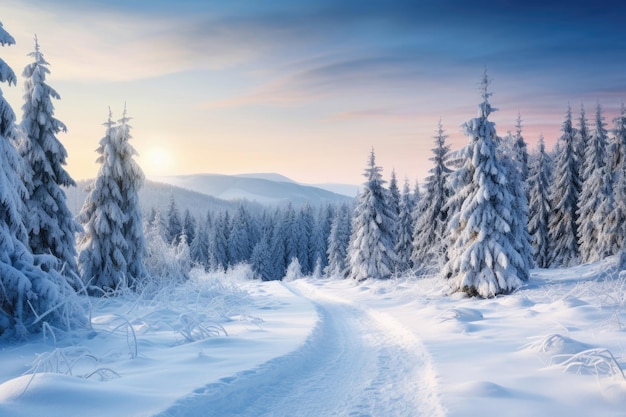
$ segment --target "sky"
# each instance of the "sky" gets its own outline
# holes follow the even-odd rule
[[[274,171],[304,183],[361,183],[371,147],[386,179],[394,169],[399,180],[423,181],[429,169],[434,135],[440,118],[454,150],[468,143],[460,125],[475,116],[480,97],[477,85],[486,67],[492,82],[492,105],[500,110],[491,116],[501,137],[514,128],[518,111],[523,121],[523,134],[531,149],[542,132],[549,147],[555,144],[569,103],[576,119],[582,103],[592,125],[596,103],[601,104],[609,127],[626,95],[626,4],[598,1],[416,0],[266,0],[193,1],[189,0],[2,0],[0,20],[17,44],[0,49],[0,56],[19,74],[30,61],[34,33],[50,66],[48,82],[62,96],[55,104],[55,116],[66,124],[69,132],[58,134],[69,154],[67,169],[74,179],[94,178],[98,169],[95,152],[110,108],[116,120],[127,106],[140,163],[147,176],[204,173],[232,174]],[[16,85],[0,87],[21,120],[23,78]]]

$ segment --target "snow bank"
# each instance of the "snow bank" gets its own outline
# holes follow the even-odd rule
[[[57,336],[56,344],[50,336],[45,341],[40,338],[16,345],[0,344],[0,416],[24,417],[109,416],[142,416],[151,415],[165,409],[177,400],[210,383],[248,369],[252,369],[273,358],[290,352],[303,343],[317,320],[316,312],[309,302],[294,295],[277,282],[250,282],[221,274],[205,275],[196,273],[186,285],[167,289],[148,300],[131,296],[93,300],[92,331]]]

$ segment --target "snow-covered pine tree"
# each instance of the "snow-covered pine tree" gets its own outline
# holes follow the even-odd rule
[[[496,295],[509,292],[519,287],[528,277],[527,266],[518,250],[513,233],[513,217],[520,214],[512,210],[515,206],[514,197],[511,192],[511,186],[508,182],[511,175],[506,166],[498,159],[497,138],[494,123],[487,119],[493,110],[489,102],[490,93],[488,92],[489,80],[485,71],[481,84],[482,102],[479,106],[478,117],[464,123],[465,134],[470,137],[470,143],[464,150],[465,160],[463,166],[453,174],[452,183],[462,185],[462,188],[455,188],[455,192],[463,199],[460,211],[454,214],[450,220],[448,229],[452,237],[452,243],[449,249],[449,260],[444,270],[444,275],[449,281],[452,290],[465,292],[471,296],[492,297]]]
[[[226,270],[230,263],[228,252],[228,245],[230,229],[230,216],[228,212],[221,212],[216,218],[212,227],[209,245],[209,268],[211,271],[222,270]]]
[[[127,269],[127,281],[133,286],[144,277],[146,272],[143,260],[146,244],[143,229],[142,213],[139,201],[139,190],[143,185],[145,177],[141,168],[134,158],[138,154],[130,142],[132,136],[130,132],[131,126],[127,123],[131,120],[127,115],[126,108],[124,108],[123,115],[118,121],[118,125],[115,129],[117,149],[117,154],[119,159],[118,166],[115,172],[121,195],[121,209],[125,216],[122,233],[127,243],[127,252],[125,253]]]
[[[315,266],[314,249],[312,242],[313,233],[315,228],[315,219],[311,205],[307,202],[299,211],[293,231],[297,240],[296,258],[298,259],[303,275],[309,275],[312,273]]]
[[[521,115],[518,111],[518,115],[516,121],[516,129],[512,146],[513,156],[516,162],[517,162],[518,170],[521,182],[525,185],[528,182],[529,170],[528,166],[529,162],[527,146],[522,134],[522,120]]]
[[[588,139],[583,166],[584,166],[582,190],[579,196],[577,215],[578,239],[581,258],[583,262],[594,262],[608,255],[609,249],[600,245],[600,240],[606,245],[608,240],[601,236],[603,223],[613,210],[612,180],[608,171],[606,150],[608,138],[601,107],[599,102],[596,107],[595,126]],[[597,217],[599,213],[601,217]]]
[[[129,143],[130,135],[128,121],[125,112],[119,126],[115,127],[110,111],[105,133],[97,150],[100,155],[97,161],[101,165],[97,176],[84,203],[78,218],[85,229],[79,240],[79,267],[83,280],[92,294],[103,295],[135,285],[144,275],[143,255],[145,248],[142,222],[138,199],[138,191],[143,182],[143,173],[133,158],[136,152]]]
[[[68,329],[86,323],[85,315],[73,298],[75,293],[65,278],[53,268],[56,259],[45,255],[31,255],[28,240],[28,233],[23,216],[25,212],[24,201],[27,191],[22,180],[26,167],[12,143],[16,141],[15,113],[5,99],[0,88],[0,336],[22,338],[41,329],[44,322],[53,327]],[[16,77],[11,68],[0,57],[0,82],[16,85]],[[0,22],[0,46],[14,45],[15,41]]]
[[[374,148],[370,154],[369,162],[364,175],[367,179],[357,201],[352,221],[352,233],[348,250],[348,257],[349,277],[358,281],[370,278],[377,279],[386,279],[392,276],[397,259],[394,247],[397,217],[389,203],[388,191],[383,187],[384,181],[380,173],[382,169],[375,164]]]
[[[614,232],[616,235],[616,239],[621,249],[625,248],[626,232],[626,107],[622,101],[620,115],[613,119],[612,140],[613,148],[610,154],[614,156],[612,164],[612,171],[614,174],[613,193],[615,202],[614,210],[615,209],[614,219],[616,226]]]
[[[581,101],[580,108],[580,115],[578,121],[578,129],[574,128],[573,130],[575,146],[575,150],[578,162],[578,174],[579,180],[577,192],[580,195],[585,178],[585,173],[589,170],[586,166],[586,155],[590,137],[589,128],[588,130],[586,114],[583,103]]]
[[[446,164],[450,147],[446,143],[447,136],[443,128],[442,121],[439,119],[435,143],[435,148],[432,149],[433,155],[430,159],[433,163],[433,167],[429,171],[430,175],[427,177],[425,195],[415,207],[413,216],[414,222],[412,260],[414,267],[424,272],[432,272],[439,269],[439,265],[446,262],[445,255],[447,248],[447,242],[446,233],[448,217],[448,203],[450,191],[446,183],[452,170],[448,168]]]
[[[288,204],[281,213],[281,223],[280,238],[283,242],[283,261],[285,270],[291,261],[291,259],[298,257],[299,237],[298,233],[299,229],[297,221],[297,214],[291,203]]]
[[[46,75],[50,73],[47,62],[40,50],[36,36],[34,50],[29,55],[34,61],[25,67],[22,75],[25,79],[23,114],[18,151],[27,166],[23,180],[27,190],[26,202],[26,224],[28,231],[30,249],[33,254],[44,254],[54,256],[58,261],[54,268],[61,272],[77,290],[80,286],[76,258],[77,254],[75,246],[76,234],[82,229],[68,208],[66,195],[61,187],[77,186],[65,169],[67,151],[56,136],[60,132],[66,132],[66,126],[54,117],[54,106],[51,99],[60,99],[58,93],[46,83]]]
[[[243,204],[240,204],[234,214],[231,220],[228,244],[228,252],[231,265],[235,265],[248,260],[251,254],[253,248],[253,244],[251,240],[251,217]]]
[[[272,236],[272,231],[271,229],[266,232],[262,232],[260,239],[254,247],[251,255],[250,262],[255,273],[264,281],[279,279],[275,274],[275,269],[270,255],[271,249],[270,244]]]
[[[272,274],[275,279],[280,279],[284,276],[287,266],[287,256],[293,256],[294,252],[291,232],[294,219],[296,214],[290,204],[284,209],[276,209],[273,218],[273,229],[270,241],[270,256],[274,266]]]
[[[334,217],[335,213],[335,207],[329,204],[319,208],[310,244],[312,257],[315,266],[319,262],[320,274],[328,264],[327,254],[328,244],[328,238]]]
[[[195,230],[194,237],[190,244],[190,253],[191,259],[195,264],[201,266],[207,271],[209,267],[209,223],[210,218],[206,220],[200,220]]]
[[[576,146],[575,133],[572,123],[571,109],[568,105],[565,119],[562,126],[562,135],[559,140],[557,153],[555,157],[555,164],[553,176],[553,181],[550,192],[550,203],[552,210],[549,227],[550,247],[550,266],[554,267],[575,265],[579,260],[579,253],[577,227],[578,198],[580,189],[579,162]]]
[[[347,253],[351,232],[351,209],[347,204],[343,204],[338,209],[333,220],[328,238],[328,248],[327,250],[328,264],[324,270],[324,274],[329,277],[345,278],[348,272],[347,265]]]
[[[531,243],[533,250],[533,257],[536,265],[541,268],[547,268],[549,265],[549,254],[550,246],[548,232],[548,228],[551,210],[549,196],[549,189],[550,183],[548,154],[546,154],[543,135],[540,135],[537,150],[537,156],[530,170],[529,185],[529,217],[528,230],[531,237]]]
[[[275,268],[271,256],[271,241],[274,228],[273,217],[269,215],[264,210],[259,223],[259,230],[260,236],[252,251],[250,259],[250,263],[255,274],[264,281],[272,280],[281,278],[282,274],[279,276],[275,276]]]
[[[179,240],[183,230],[183,225],[179,211],[173,196],[173,194],[170,198],[170,202],[167,213],[166,219],[167,230],[166,241],[171,245],[176,246],[179,242]]]
[[[395,251],[398,257],[398,261],[396,267],[396,272],[405,272],[413,267],[411,259],[413,247],[413,232],[414,228],[413,217],[414,206],[409,184],[408,179],[405,179],[402,193],[400,198],[398,224],[397,239],[395,246]]]
[[[511,207],[511,212],[516,213],[511,220],[511,230],[512,244],[522,258],[523,262],[519,275],[528,279],[528,270],[534,266],[532,254],[531,238],[528,229],[528,202],[526,180],[522,180],[522,175],[528,175],[528,168],[527,163],[528,157],[525,144],[523,146],[523,152],[520,151],[521,125],[521,119],[518,114],[517,127],[517,131],[516,135],[510,134],[510,141],[504,141],[498,140],[502,143],[498,147],[498,157],[506,169],[508,187],[513,199]]]
[[[111,111],[109,117],[105,124],[106,128],[105,135],[100,141],[96,151],[100,155],[97,160],[100,165],[98,174],[94,182],[90,187],[89,193],[85,200],[78,218],[85,229],[79,238],[79,268],[84,282],[90,292],[96,295],[101,295],[115,290],[127,288],[129,283],[127,279],[127,266],[125,254],[129,248],[122,232],[125,216],[121,208],[122,204],[122,194],[114,172],[118,156],[116,143],[118,135],[115,131]]]
[[[183,228],[187,237],[188,242],[192,242],[194,240],[197,226],[196,224],[196,220],[192,214],[190,213],[189,209],[185,209],[183,216]]]
[[[396,214],[397,217],[400,213],[400,205],[401,195],[398,183],[396,173],[394,168],[391,173],[389,184],[389,198],[390,196],[389,204],[392,209]]]
[[[413,207],[416,207],[420,201],[422,197],[422,193],[420,185],[419,180],[416,180],[415,183],[413,190],[412,197],[413,203]]]

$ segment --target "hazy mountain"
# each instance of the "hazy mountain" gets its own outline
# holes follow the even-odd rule
[[[333,192],[317,187],[299,184],[284,176],[277,174],[254,174],[232,175],[208,174],[197,174],[193,175],[167,176],[151,177],[152,180],[191,190],[225,200],[245,199],[267,205],[281,205],[290,202],[297,207],[308,202],[314,205],[350,201],[356,194],[349,196]]]
[[[208,195],[167,184],[146,180],[144,186],[140,189],[139,196],[143,212],[147,213],[153,208],[166,212],[173,197],[181,213],[188,208],[192,214],[196,216],[202,216],[206,215],[207,211],[226,211],[233,212],[242,201],[226,201]],[[91,185],[92,180],[77,181],[77,187],[73,187],[65,189],[69,209],[75,214],[79,212],[87,195],[87,188]],[[253,209],[262,209],[258,203],[250,202],[244,203]]]
[[[246,173],[248,174],[243,174],[231,175],[235,177],[249,178],[253,178],[262,179],[279,182],[283,182],[296,183],[296,182],[289,178],[283,175],[276,173]],[[305,183],[300,185],[306,185]]]

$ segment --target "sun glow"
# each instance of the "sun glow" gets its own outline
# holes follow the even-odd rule
[[[172,156],[171,151],[160,147],[154,147],[144,152],[141,158],[140,163],[147,175],[162,175],[167,173],[172,164]]]

